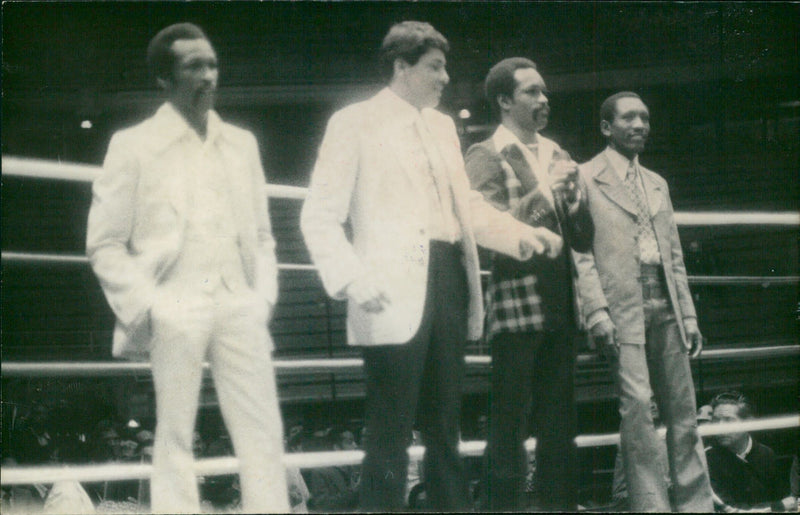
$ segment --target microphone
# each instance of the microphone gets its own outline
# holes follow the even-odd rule
[[[568,203],[575,203],[577,187],[574,175],[565,181],[566,187],[566,191],[560,189],[553,191],[555,198],[562,202]],[[573,161],[570,155],[566,150],[559,149],[554,152],[551,164],[551,172],[556,163],[562,161],[567,162],[571,162]]]

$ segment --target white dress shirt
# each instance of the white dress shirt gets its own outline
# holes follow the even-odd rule
[[[396,105],[392,106],[397,115],[386,123],[396,123],[397,133],[402,145],[408,149],[408,157],[421,182],[425,185],[425,198],[430,208],[429,233],[431,239],[454,243],[460,239],[460,227],[453,211],[451,186],[446,181],[446,177],[438,150],[431,144],[433,139],[418,109],[387,88],[387,98]],[[438,173],[446,182],[440,185],[434,177]]]

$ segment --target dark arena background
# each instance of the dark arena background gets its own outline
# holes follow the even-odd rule
[[[59,455],[63,462],[89,462],[93,435],[112,424],[121,432],[154,428],[153,384],[147,368],[83,372],[63,366],[60,372],[15,368],[20,364],[110,362],[113,316],[83,255],[91,193],[89,180],[37,177],[15,171],[40,162],[100,166],[112,132],[148,117],[161,102],[144,64],[147,42],[160,28],[177,21],[193,21],[205,29],[220,58],[220,82],[217,109],[223,117],[255,133],[270,184],[306,187],[327,120],[334,111],[379,89],[374,53],[391,24],[408,18],[429,21],[449,39],[448,71],[451,78],[439,109],[455,118],[464,147],[487,136],[495,125],[482,94],[482,82],[490,66],[506,56],[526,56],[535,60],[550,89],[551,121],[545,132],[582,163],[602,149],[598,111],[601,100],[617,90],[634,90],[649,104],[653,130],[641,162],[662,174],[670,186],[701,330],[707,339],[704,355],[692,363],[699,406],[724,390],[741,390],[753,400],[760,418],[798,413],[799,386],[798,234],[800,198],[800,3],[449,2],[174,2],[3,3],[2,10],[2,450],[3,458],[33,465],[18,428],[38,423],[72,444]],[[345,344],[344,304],[328,300],[314,271],[298,265],[311,264],[297,224],[302,199],[271,197],[270,211],[280,264],[280,296],[271,326],[278,361],[356,359],[360,354]],[[278,368],[284,426],[313,435],[337,426],[358,435],[363,422],[363,375],[358,366]],[[619,421],[609,366],[591,352],[582,334],[576,379],[580,434],[616,433]],[[463,401],[462,439],[484,441],[488,396],[488,348],[481,341],[469,343],[470,366]],[[615,446],[581,447],[581,505],[600,508],[609,502]],[[212,442],[224,433],[210,376],[204,384],[197,427],[202,442]],[[787,465],[797,448],[797,424],[792,428],[759,432],[760,440],[772,446]]]

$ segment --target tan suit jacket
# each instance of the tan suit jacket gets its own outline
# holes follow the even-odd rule
[[[639,281],[640,273],[639,252],[637,241],[636,205],[604,153],[600,153],[595,158],[579,167],[587,195],[587,200],[595,228],[591,253],[574,253],[579,276],[578,285],[584,314],[588,316],[598,309],[607,308],[616,327],[618,340],[622,343],[645,344],[645,326],[642,287]],[[697,317],[690,291],[681,246],[667,184],[658,174],[640,166],[643,182],[664,269],[670,299],[677,318],[683,344],[687,346],[683,318]]]
[[[401,134],[410,106],[387,88],[368,100],[343,108],[330,119],[314,170],[301,218],[301,226],[308,248],[328,293],[335,298],[344,299],[347,285],[357,278],[369,277],[384,288],[391,301],[381,314],[369,314],[351,301],[348,307],[348,342],[357,345],[402,344],[414,337],[421,321],[426,293],[430,239],[428,234],[429,216],[425,192],[418,170],[411,169]],[[453,191],[454,209],[462,234],[461,243],[470,290],[469,307],[469,339],[481,337],[483,326],[483,305],[476,243],[518,258],[520,250],[520,237],[526,226],[487,204],[481,194],[470,188],[454,123],[448,116],[432,109],[422,109],[422,115],[442,156]],[[353,230],[351,239],[345,232],[346,223]]]
[[[188,155],[181,141],[187,137],[194,137],[189,126],[168,102],[163,105],[154,116],[135,126],[118,132],[112,137],[101,174],[93,183],[93,199],[89,214],[86,247],[91,264],[117,320],[114,332],[112,353],[115,357],[146,358],[151,335],[147,317],[159,284],[176,262],[183,247],[193,174],[201,156]],[[208,139],[212,139],[228,175],[230,208],[237,231],[237,239],[245,280],[268,304],[274,304],[277,297],[277,267],[266,198],[265,181],[256,140],[252,134],[223,122],[213,111],[209,114]]]

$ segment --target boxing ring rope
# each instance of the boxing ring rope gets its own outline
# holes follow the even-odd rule
[[[10,156],[2,156],[3,175],[33,178],[90,182],[98,176],[102,169],[98,166]],[[677,224],[683,226],[731,225],[762,225],[800,227],[800,213],[787,212],[781,213],[755,212],[741,211],[743,212],[676,212],[675,219]],[[749,284],[765,286],[783,284],[800,284],[800,277],[796,276],[779,277],[775,276],[689,276],[690,284],[705,285],[738,285]],[[2,252],[3,261],[20,261],[52,263],[88,263],[88,258],[78,255],[14,252]],[[269,197],[302,200],[306,196],[307,188],[285,185],[267,184],[266,193]],[[314,271],[315,266],[307,264],[278,264],[279,270],[304,271]],[[482,271],[483,275],[488,275],[489,271]]]
[[[0,373],[4,378],[13,377],[100,377],[137,376],[150,373],[150,364],[146,362],[25,362],[0,362]],[[287,375],[359,371],[364,364],[362,358],[325,358],[323,359],[305,359],[273,360],[277,375]],[[800,356],[800,345],[780,345],[750,348],[706,349],[697,359],[704,360],[778,358],[786,358]],[[467,366],[491,366],[491,356],[483,355],[469,355],[464,358]],[[592,354],[582,354],[577,357],[577,364],[600,362],[601,358],[596,357]],[[209,371],[209,363],[204,363],[205,370]]]
[[[45,179],[91,182],[103,170],[99,166],[11,156],[2,156],[3,175]],[[723,225],[755,225],[800,226],[800,212],[767,213],[763,212],[735,211],[736,212],[675,212],[675,218],[677,225],[690,226]],[[269,197],[303,200],[306,196],[307,188],[293,186],[269,184],[266,189]]]
[[[139,479],[149,479],[152,472],[152,465],[136,463],[114,463],[101,465],[41,466],[4,468],[0,481],[2,485],[49,483],[65,480],[84,482],[94,482]],[[788,429],[800,427],[800,415],[785,415],[749,420],[733,423],[717,423],[701,425],[698,429],[700,436],[710,436],[735,432],[749,432]],[[303,469],[353,465],[360,465],[364,456],[364,451],[336,451],[289,453],[283,454],[283,463],[287,466]],[[238,460],[234,457],[200,459],[195,461],[195,471],[198,476],[209,476],[233,474],[238,472]],[[619,433],[581,435],[575,438],[576,447],[581,448],[618,445],[619,441]],[[461,441],[459,447],[461,457],[479,457],[483,455],[486,445],[486,441]],[[411,446],[408,451],[411,460],[420,460],[424,453],[424,446]],[[536,446],[536,438],[530,438],[525,443],[527,451],[532,452]],[[659,432],[664,433],[666,428],[660,428]]]
[[[103,167],[92,165],[53,161],[40,159],[9,156],[3,155],[2,160],[2,175],[41,179],[62,180],[84,182],[92,182],[100,173]],[[272,197],[303,200],[306,196],[307,188],[283,185],[277,185],[269,184],[267,188],[267,195]]]
[[[734,285],[759,285],[763,286],[800,284],[800,276],[688,276],[689,283],[693,285],[715,285],[719,286]],[[15,252],[2,252],[2,260],[9,262],[21,262],[63,264],[88,264],[88,257],[79,255],[36,253]],[[277,268],[282,271],[316,271],[316,266],[308,264],[296,264],[280,263]],[[480,273],[487,276],[491,273],[485,270]]]
[[[48,483],[64,480],[88,482],[140,479],[149,479],[153,465],[134,463],[111,463],[98,465],[44,466],[4,468],[0,480],[1,485]],[[0,371],[3,377],[115,377],[150,373],[150,363],[114,362],[3,362]],[[96,178],[102,168],[96,166],[8,156],[2,156],[3,175],[44,179],[90,182]],[[758,225],[800,227],[800,213],[789,212],[779,213],[743,212],[679,212],[675,214],[676,224],[683,226],[731,225]],[[776,430],[800,427],[800,415],[792,414],[724,424],[706,424],[699,427],[702,437],[732,432]],[[363,451],[327,451],[285,454],[283,460],[286,465],[303,469],[360,464],[364,456]],[[289,374],[359,370],[364,363],[360,358],[341,359],[310,359],[276,360],[274,364],[278,374]],[[700,355],[703,360],[726,359],[752,359],[766,357],[791,357],[800,355],[800,345],[750,348],[736,348],[709,350]],[[799,284],[800,277],[706,276],[691,276],[690,283],[705,285],[746,285]],[[85,264],[89,261],[86,256],[19,252],[2,252],[2,262],[25,262]],[[234,457],[198,459],[195,463],[195,472],[201,476],[234,474],[238,471],[238,460]],[[619,433],[579,435],[574,441],[579,448],[615,445],[619,443]],[[303,200],[306,196],[307,188],[269,184],[265,190],[269,197]],[[460,443],[460,454],[465,457],[483,456],[486,441],[465,441]],[[465,356],[467,366],[490,366],[491,356]],[[279,264],[279,270],[315,271],[314,265],[298,264]],[[410,459],[420,459],[424,453],[424,446],[409,447]],[[598,361],[593,355],[580,355],[577,362]],[[526,449],[535,450],[536,440],[532,438],[526,441]]]
[[[8,252],[2,252],[2,260],[10,262],[27,262],[40,263],[63,264],[89,264],[89,257],[73,254],[58,254],[38,253],[16,252],[10,251]],[[315,271],[316,269],[313,265],[307,264],[278,264],[279,270],[292,271]]]

